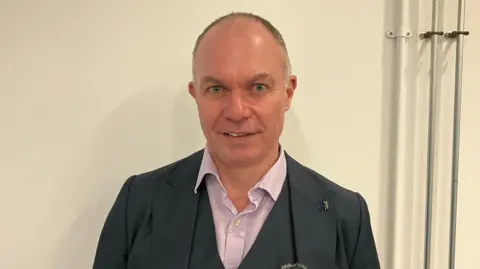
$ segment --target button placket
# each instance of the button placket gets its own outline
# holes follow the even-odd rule
[[[225,262],[230,265],[236,265],[232,267],[238,266],[243,258],[244,247],[245,241],[245,214],[240,214],[231,220],[228,230],[226,238]]]

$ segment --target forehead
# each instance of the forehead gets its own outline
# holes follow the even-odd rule
[[[197,80],[205,76],[212,76],[224,80],[239,80],[248,79],[260,73],[268,73],[275,77],[283,75],[285,60],[285,55],[283,49],[277,42],[269,31],[260,23],[249,19],[239,18],[221,22],[217,25],[211,28],[205,35],[200,43],[195,58],[194,67]]]

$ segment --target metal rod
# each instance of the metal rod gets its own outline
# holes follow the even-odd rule
[[[431,59],[430,66],[431,64],[430,79],[429,121],[428,128],[428,144],[427,167],[427,182],[426,205],[425,228],[425,239],[424,262],[424,269],[430,269],[431,265],[430,257],[431,257],[432,218],[433,190],[434,170],[435,138],[437,103],[436,101],[437,97],[437,72],[438,50],[438,35],[433,35],[431,38]],[[439,16],[440,0],[433,0],[432,15],[432,27],[431,32],[438,32],[439,28]]]
[[[456,53],[455,90],[454,105],[453,139],[452,159],[451,192],[450,232],[449,268],[454,269],[455,267],[456,233],[457,210],[458,190],[458,181],[459,159],[460,128],[461,108],[462,81],[463,65],[463,58],[464,38],[464,34],[457,34]],[[465,0],[458,0],[458,7],[457,30],[459,32],[464,32],[465,16]]]

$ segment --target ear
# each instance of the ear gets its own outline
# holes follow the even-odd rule
[[[292,100],[294,95],[294,93],[297,87],[297,77],[294,75],[290,75],[289,78],[286,88],[287,99],[286,102],[285,107],[285,111],[287,111],[290,109]]]
[[[196,99],[196,90],[195,85],[193,81],[190,81],[188,85],[189,94],[195,99]]]

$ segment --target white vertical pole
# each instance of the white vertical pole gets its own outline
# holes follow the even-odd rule
[[[469,33],[464,31],[465,11],[465,0],[458,0],[458,7],[457,30],[458,31],[447,34],[447,36],[456,37],[457,41],[456,48],[456,59],[455,82],[454,112],[453,133],[452,165],[451,183],[452,185],[451,196],[450,231],[449,265],[449,269],[454,269],[455,267],[456,228],[457,212],[458,186],[459,149],[460,135],[461,102],[462,84],[463,60],[464,35]]]
[[[430,269],[431,265],[430,256],[431,258],[431,247],[432,215],[433,193],[435,149],[435,144],[436,140],[435,137],[436,123],[435,119],[437,112],[437,85],[438,77],[437,79],[438,45],[439,21],[439,14],[440,0],[433,0],[432,13],[432,26],[431,33],[434,33],[431,37],[431,50],[430,73],[430,85],[429,108],[428,140],[427,172],[427,183],[426,206],[425,229],[425,239],[424,262],[424,269]]]

